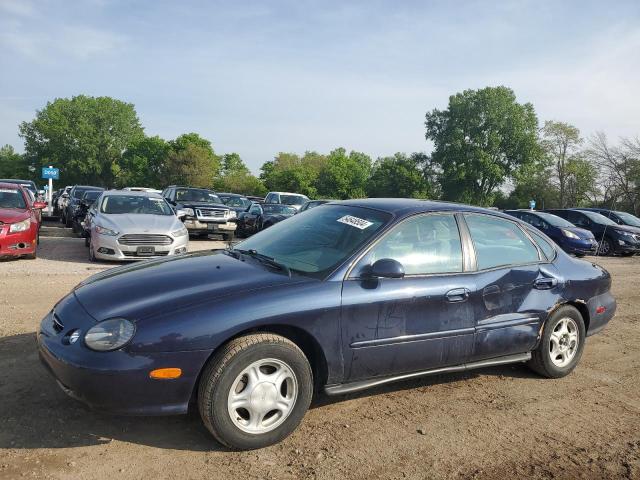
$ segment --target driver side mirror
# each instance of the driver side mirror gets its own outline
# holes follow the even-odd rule
[[[405,275],[405,271],[403,265],[397,260],[386,258],[375,261],[367,270],[365,274],[369,277],[376,278],[403,278]]]
[[[177,209],[176,212],[176,216],[180,219],[182,220],[187,216],[187,212],[185,210],[181,209]]]
[[[33,203],[33,207],[34,209],[38,209],[40,210],[46,208],[48,204],[47,202],[43,202],[37,201]]]

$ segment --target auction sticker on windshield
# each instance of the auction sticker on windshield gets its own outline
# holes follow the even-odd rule
[[[373,224],[373,223],[363,219],[353,216],[347,215],[338,219],[337,221],[357,228],[363,230],[367,228]]]

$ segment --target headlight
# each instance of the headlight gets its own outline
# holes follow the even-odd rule
[[[101,351],[109,351],[119,349],[131,340],[135,333],[135,325],[126,319],[116,318],[100,322],[88,330],[84,337],[86,346],[92,350]]]
[[[10,225],[9,233],[13,233],[26,231],[30,228],[31,220],[27,219],[20,222],[14,223]]]
[[[194,210],[191,208],[183,208],[184,212],[189,216],[195,216]]]
[[[569,238],[575,239],[579,239],[579,236],[569,230],[561,229],[563,235]]]
[[[175,237],[179,237],[181,236],[188,235],[188,231],[185,227],[181,227],[181,228],[175,231],[171,232],[171,235]]]
[[[114,236],[118,235],[118,232],[98,225],[96,225],[95,229],[98,234],[109,236]]]
[[[235,210],[230,210],[228,216],[230,218],[236,218],[237,214]]]

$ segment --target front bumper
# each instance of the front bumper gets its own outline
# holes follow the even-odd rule
[[[30,229],[23,232],[9,233],[10,224],[0,225],[0,257],[18,257],[20,256],[34,253],[37,247],[37,226],[33,223]]]
[[[613,249],[615,253],[640,253],[640,244],[634,240],[625,238],[618,238],[613,240]]]
[[[93,246],[95,258],[103,260],[126,261],[131,261],[142,260],[152,258],[157,258],[174,255],[179,255],[187,253],[188,248],[188,235],[184,235],[179,237],[173,237],[173,242],[169,245],[153,245],[154,250],[154,254],[148,255],[142,255],[138,253],[138,248],[143,245],[123,245],[118,242],[119,237],[113,236],[101,235],[94,232],[91,239]]]
[[[57,333],[53,327],[53,311],[45,317],[37,334],[37,342],[40,360],[67,394],[92,408],[116,414],[139,415],[159,415],[187,413],[189,405],[200,370],[210,356],[211,351],[161,352],[145,353],[120,350],[109,352],[94,352],[84,345],[83,336],[74,344],[65,343],[69,333],[76,328],[85,331],[96,322],[86,314],[72,294],[76,307],[66,309],[66,315],[59,315],[64,327]],[[155,380],[148,377],[151,370],[170,367],[182,368],[181,378],[170,380]]]
[[[235,231],[237,227],[236,222],[226,221],[228,222],[206,222],[193,218],[186,218],[183,223],[190,233],[231,233]]]
[[[592,255],[596,253],[598,248],[598,244],[596,240],[580,239],[579,240],[573,239],[565,239],[562,246],[564,250],[568,253],[572,254],[585,255]]]

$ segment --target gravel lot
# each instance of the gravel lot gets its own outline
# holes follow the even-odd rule
[[[551,478],[640,478],[640,259],[603,258],[595,260],[612,273],[619,312],[606,331],[589,339],[578,370],[562,380],[544,380],[522,366],[510,366],[401,383],[338,399],[318,399],[298,430],[281,444],[259,451],[242,453],[225,451],[210,438],[197,416],[139,418],[110,416],[91,411],[65,396],[39,363],[35,347],[35,328],[52,305],[82,279],[112,265],[89,263],[82,239],[43,237],[38,260],[0,261],[0,477],[69,479],[158,478],[226,479],[231,478],[501,478],[518,477]],[[193,240],[191,250],[222,248],[223,242]]]

